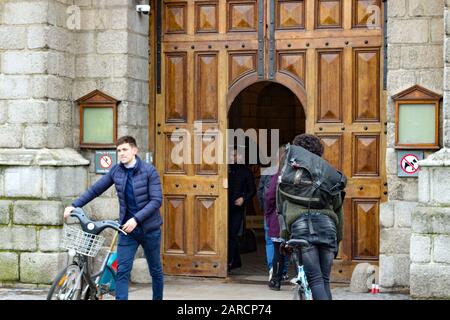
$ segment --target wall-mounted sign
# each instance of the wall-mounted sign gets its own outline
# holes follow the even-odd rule
[[[109,172],[113,165],[117,163],[117,156],[116,151],[108,150],[96,150],[95,155],[95,172],[97,173],[104,174],[108,172]]]
[[[418,162],[423,159],[424,154],[423,151],[410,150],[408,151],[398,151],[398,177],[417,177],[420,169]]]
[[[80,148],[115,148],[115,144],[117,140],[117,105],[121,102],[97,89],[75,101],[79,104],[80,112]]]
[[[439,149],[439,121],[440,103],[442,96],[418,85],[416,85],[392,97],[395,104],[395,149]]]

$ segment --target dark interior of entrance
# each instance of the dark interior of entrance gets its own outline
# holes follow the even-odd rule
[[[258,133],[258,129],[268,129],[268,140],[270,140],[270,129],[279,129],[279,141],[280,145],[290,142],[297,135],[305,132],[305,114],[302,105],[292,91],[285,87],[279,84],[271,82],[261,82],[252,85],[243,90],[234,100],[229,110],[228,117],[228,129],[255,129]],[[242,263],[242,267],[238,269],[233,269],[230,275],[234,278],[240,278],[251,281],[267,281],[268,277],[264,231],[264,214],[259,205],[256,195],[252,201],[246,208],[246,228],[254,231],[257,239],[257,252],[241,253]],[[258,187],[262,163],[248,165],[254,174],[256,187]],[[289,274],[294,273],[291,269]],[[270,147],[268,151],[270,157]],[[243,237],[242,241],[246,241]]]

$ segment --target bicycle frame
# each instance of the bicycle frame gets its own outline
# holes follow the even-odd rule
[[[100,270],[96,273],[90,276],[91,282],[89,286],[94,286],[98,297],[100,298],[106,293],[112,293],[115,289],[115,284],[117,272],[117,256],[114,257],[112,261],[110,261],[114,253],[115,253],[114,248],[116,245],[118,237],[118,232],[115,232],[112,240],[106,255],[102,263]],[[93,282],[92,279],[96,279]]]
[[[88,257],[78,254],[75,256],[78,261],[77,264],[81,267],[81,271],[76,283],[75,288],[79,288],[82,289],[82,297],[86,297],[88,290],[91,289],[90,294],[89,292],[91,298],[102,298],[103,294],[112,292],[107,288],[102,287],[101,279],[107,270],[111,272],[112,277],[110,287],[114,284],[115,286],[116,276],[116,270],[108,265],[108,261],[114,252],[114,248],[117,242],[118,232],[115,232],[113,239],[105,257],[103,261],[100,269],[96,274],[90,275],[88,266],[89,262]],[[83,288],[81,288],[82,280],[84,280],[87,285]]]
[[[295,247],[292,254],[294,259],[297,270],[297,277],[292,281],[296,286],[294,290],[295,290],[299,291],[298,292],[300,298],[302,293],[303,294],[305,298],[305,300],[313,300],[312,293],[308,283],[302,260],[301,252],[301,248]]]
[[[83,265],[82,269],[82,273],[84,281],[86,281],[88,285],[86,287],[82,292],[82,297],[86,297],[87,291],[90,287],[92,290],[90,293],[91,297],[93,298],[97,296],[98,294],[98,288],[95,283],[96,282],[92,281],[92,276],[89,275],[88,264],[89,263],[87,257],[83,256],[85,262]]]
[[[100,293],[101,295],[105,293],[110,293],[115,290],[115,284],[117,272],[117,255],[115,255],[116,251],[113,250],[117,242],[118,236],[118,231],[114,235],[114,236],[106,256],[103,262],[99,272],[93,275],[92,278],[95,278],[95,283],[100,289]]]

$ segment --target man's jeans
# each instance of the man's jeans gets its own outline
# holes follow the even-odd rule
[[[332,300],[329,281],[333,261],[337,248],[336,226],[333,220],[326,215],[319,213],[312,212],[308,214],[304,214],[296,221],[292,224],[291,229],[292,238],[308,240],[310,246],[302,249],[302,257],[305,271],[313,296],[314,300]]]
[[[272,241],[270,237],[268,237],[268,230],[265,220],[264,222],[265,240],[266,246],[265,244],[266,252],[266,256],[268,268],[269,272],[272,267],[272,261],[274,254],[274,246]]]
[[[120,233],[117,252],[118,254],[118,268],[116,286],[116,300],[128,300],[128,286],[133,263],[138,246],[142,244],[146,258],[152,281],[153,300],[162,300],[163,296],[163,274],[160,255],[161,231],[160,229],[146,233],[144,233],[141,227],[137,226],[132,232],[126,235]]]
[[[241,259],[240,254],[239,233],[243,222],[244,215],[244,211],[242,208],[237,210],[230,210],[228,220],[228,267],[230,271],[233,268],[237,268],[241,267],[242,263]]]
[[[265,249],[266,247],[266,256],[268,268],[268,270],[272,269],[273,265],[274,251],[274,245],[271,237],[268,237],[268,228],[265,221],[264,222],[265,240],[266,244]],[[284,260],[283,275],[287,274],[289,262],[287,255]]]

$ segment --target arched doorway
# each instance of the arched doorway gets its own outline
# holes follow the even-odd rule
[[[268,145],[272,142],[281,145],[292,141],[295,136],[305,132],[306,118],[302,104],[293,92],[286,87],[276,82],[263,81],[252,84],[240,92],[233,100],[228,111],[228,129],[241,129],[245,132],[252,128],[258,133],[258,142],[261,138],[260,129],[266,129]],[[244,278],[252,280],[267,280],[268,268],[267,270],[265,239],[264,234],[264,215],[256,194],[246,209],[245,228],[252,230],[256,234],[257,242],[257,252],[242,252],[241,256],[242,262],[242,267],[238,269],[232,269],[231,277]],[[269,164],[262,163],[258,157],[249,157],[249,148],[247,148],[246,157],[246,164],[252,170],[255,180],[255,185],[258,190],[262,169]],[[279,142],[271,141],[271,133],[274,129],[279,131]],[[257,158],[257,163],[250,162],[252,158]],[[271,156],[269,147],[267,154]],[[230,140],[228,144],[234,144]],[[241,242],[245,241],[243,236]]]

